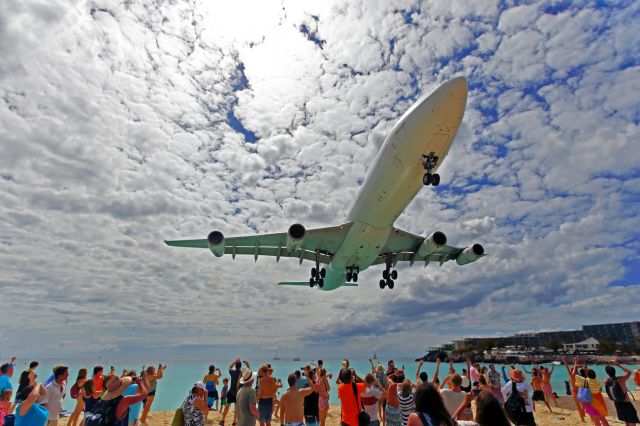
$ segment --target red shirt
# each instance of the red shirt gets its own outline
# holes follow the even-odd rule
[[[358,426],[358,413],[363,409],[361,398],[358,398],[357,403],[355,397],[352,384],[340,384],[338,387],[338,396],[341,401],[341,411],[342,413],[341,422],[351,426]],[[358,395],[365,390],[365,383],[355,383]]]

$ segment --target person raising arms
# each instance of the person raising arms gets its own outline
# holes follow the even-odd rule
[[[640,422],[638,418],[637,412],[630,399],[628,393],[628,389],[626,383],[632,372],[617,362],[613,362],[612,365],[605,366],[605,370],[608,376],[605,382],[605,388],[609,397],[614,403],[618,419],[626,424],[626,426],[633,426]],[[625,374],[622,376],[616,376],[616,372],[614,365],[622,369]]]
[[[157,381],[163,378],[167,365],[159,364],[157,372],[153,366],[149,366],[146,370],[145,378],[150,386],[145,387],[149,389],[140,419],[140,423],[146,423],[146,419],[155,398],[157,387]]]
[[[217,388],[219,385],[219,380],[222,374],[219,368],[217,368],[213,365],[210,365],[208,371],[209,371],[207,375],[205,375],[202,381],[205,384],[207,392],[208,404],[209,409],[213,409],[217,412],[219,401]],[[215,402],[215,408],[213,407]]]
[[[289,385],[289,389],[282,396],[280,400],[280,421],[283,426],[304,426],[304,398],[313,392],[314,392],[314,387],[310,387],[300,390],[297,387],[297,376],[292,372],[287,379]]]
[[[455,426],[455,423],[445,407],[442,399],[436,388],[429,383],[419,384],[416,390],[415,397],[415,412],[409,415],[407,426],[422,426],[426,425],[437,426]]]

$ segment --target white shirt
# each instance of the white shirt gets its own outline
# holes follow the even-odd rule
[[[47,409],[49,413],[48,420],[58,420],[60,412],[62,408],[62,402],[65,394],[66,388],[64,384],[59,384],[55,381],[44,387],[47,391],[47,395],[46,400],[42,403]]]
[[[370,416],[370,420],[374,421],[378,420],[377,410],[378,406],[378,401],[382,393],[377,387],[373,386],[374,387],[367,387],[364,392],[360,394],[361,399],[365,412]]]
[[[465,399],[467,393],[463,391],[459,392],[455,392],[449,389],[441,389],[440,392],[446,408],[450,415],[453,416]]]
[[[524,382],[516,383],[516,388],[521,397],[523,392],[527,391],[527,397],[528,398],[524,399],[526,412],[532,412],[533,403],[532,400],[533,393],[533,389],[530,383]],[[512,380],[503,386],[501,390],[505,400],[506,401],[511,394],[512,390]]]

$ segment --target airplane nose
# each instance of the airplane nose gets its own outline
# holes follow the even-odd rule
[[[466,78],[462,76],[449,80],[446,84],[447,86],[447,92],[451,96],[457,99],[462,99],[466,100],[468,91],[468,86]]]

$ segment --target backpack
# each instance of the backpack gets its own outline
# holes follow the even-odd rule
[[[360,407],[360,405],[358,401],[359,397],[359,395],[357,391],[357,387],[355,383],[352,383],[352,387],[357,408],[359,410],[358,419],[357,417],[358,422],[358,426],[369,426],[370,422],[370,417],[364,410],[364,406]],[[360,401],[361,403],[361,398]]]
[[[509,418],[514,424],[519,425],[525,423],[523,418],[526,413],[525,403],[523,398],[520,396],[516,386],[516,383],[512,381],[512,391],[509,396],[505,402],[504,407],[507,414]]]
[[[605,382],[605,386],[606,392],[610,400],[616,402],[624,402],[626,399],[626,392],[623,391],[622,387],[617,379],[609,379]]]
[[[70,394],[71,398],[76,399],[79,395],[80,391],[76,383],[71,387]]]
[[[579,388],[577,392],[577,400],[583,403],[591,403],[592,398],[590,388],[589,390],[588,384],[588,380],[589,379],[585,378],[583,387]]]
[[[122,397],[118,397],[113,400],[107,401],[101,399],[97,401],[93,412],[91,416],[85,419],[84,426],[107,426],[111,425],[116,421],[115,412],[118,404]]]

